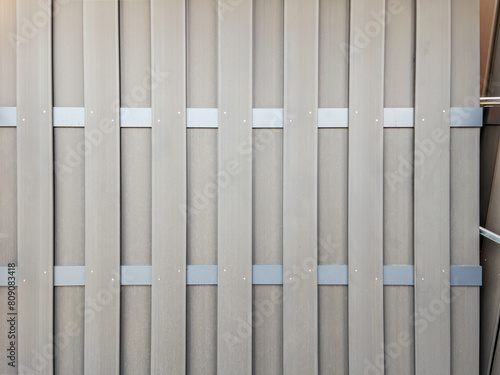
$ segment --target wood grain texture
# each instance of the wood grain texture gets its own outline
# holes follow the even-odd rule
[[[16,106],[16,59],[17,61],[16,50],[17,44],[25,41],[18,36],[22,36],[17,33],[16,0],[5,0],[0,3],[0,35],[2,35],[2,42],[0,45],[0,61],[2,68],[0,71],[0,82],[2,82],[2,89],[0,92],[0,106]]]
[[[188,213],[187,256],[188,264],[217,264],[217,194],[211,195],[206,201],[200,198],[205,188],[215,183],[217,172],[217,129],[188,129],[187,139],[188,143]],[[216,375],[217,371],[217,286],[209,285],[192,285],[187,287],[187,373],[192,375],[203,373]]]
[[[85,164],[85,298],[87,302],[85,308],[85,375],[104,373],[111,375],[119,373],[120,367],[120,159],[119,79],[119,16],[118,1],[84,1],[84,67],[85,135],[87,139],[92,139],[91,150],[86,153]],[[88,302],[97,303],[98,309]]]
[[[5,265],[11,262],[17,263],[17,199],[16,176],[17,172],[16,157],[16,128],[2,128],[0,132],[0,229],[0,264]],[[9,332],[10,325],[7,313],[10,312],[6,303],[0,310],[1,314],[0,329],[4,332]],[[17,374],[17,369],[9,366],[7,360],[0,361],[0,373],[8,375]],[[8,301],[8,288],[0,287],[0,297],[4,301]],[[0,342],[7,348],[11,340],[5,335]]]
[[[283,296],[284,374],[318,374],[318,323],[317,248],[318,176],[317,172],[318,160],[318,138],[317,119],[318,97],[318,49],[319,1],[285,0],[284,33],[284,94],[283,175]]]
[[[384,265],[413,264],[413,153],[414,133],[412,129],[385,128],[384,133]],[[384,107],[408,108],[413,107],[414,87],[415,27],[415,0],[405,0],[393,9],[389,9],[385,32]],[[386,351],[386,360],[385,375],[414,374],[414,365],[413,286],[384,286],[384,339]]]
[[[151,129],[121,128],[121,215],[122,219],[121,254],[121,265],[151,265],[151,259],[151,153]],[[151,288],[147,286],[121,286],[121,374],[150,374],[151,356]]]
[[[450,197],[451,265],[479,265],[479,234],[477,229],[479,224],[479,182],[480,128],[451,128],[450,151],[451,160],[450,171]],[[454,0],[451,5],[451,107],[463,107],[461,115],[465,115],[468,108],[475,109],[479,106],[479,80],[477,74],[480,68],[480,50],[477,41],[479,37],[479,1]],[[454,287],[455,297],[451,303],[451,374],[463,375],[477,373],[479,367],[480,325],[479,296],[480,287]]]
[[[350,11],[350,29],[349,104],[348,231],[349,299],[349,374],[358,374],[369,371],[373,367],[379,371],[384,372],[384,353],[382,348],[384,340],[383,299],[383,117],[384,83],[383,79],[384,65],[384,29],[376,20],[374,15],[384,13],[385,1],[352,1]],[[359,42],[360,32],[371,33],[370,42],[365,45]]]
[[[19,281],[18,294],[18,364],[20,371],[34,370],[42,374],[53,374],[53,345],[52,341],[53,327],[53,255],[54,248],[53,229],[53,146],[52,111],[52,81],[51,8],[36,1],[17,1],[17,35],[27,37],[26,28],[21,25],[23,21],[32,19],[38,12],[43,13],[45,20],[34,35],[30,35],[28,42],[17,44],[17,215],[18,277]]]
[[[121,135],[121,265],[151,265],[152,180],[151,175],[151,129],[121,128]],[[122,108],[142,108],[151,106],[151,43],[150,2],[145,0],[128,0],[120,2],[120,100]],[[121,374],[151,374],[151,288],[147,286],[122,286],[121,291]],[[122,122],[128,114],[126,109],[122,114]]]
[[[217,188],[210,192],[207,201],[202,198],[204,189],[217,182],[217,149],[218,129],[188,129],[187,134],[188,149],[187,171],[188,175],[187,198],[187,254],[188,264],[217,264]],[[187,99],[188,107],[199,108],[207,107],[212,108],[217,106],[217,2],[213,0],[187,1]],[[198,374],[217,375],[217,285],[192,285],[187,287],[187,374],[194,375]]]
[[[78,146],[84,142],[84,129],[68,128],[56,128],[54,132],[54,160],[56,164],[54,184],[55,210],[55,247],[54,251],[55,265],[59,266],[68,265],[85,265],[85,165],[83,155],[78,154]],[[54,328],[56,337],[67,337],[67,341],[61,340],[55,357],[54,368],[55,374],[70,374],[80,375],[84,374],[84,317],[82,313],[85,297],[84,287],[73,287],[56,287],[54,294]],[[70,335],[66,334],[74,326],[78,334]],[[60,87],[61,91],[67,87]]]
[[[282,129],[253,129],[254,157],[253,174],[253,264],[282,264],[283,254],[283,242],[282,233],[283,224],[282,193],[283,189],[282,172],[283,164]],[[282,294],[282,285],[253,285],[253,370],[253,374],[283,373],[283,328],[282,321],[283,317]]]
[[[348,188],[347,184],[348,168],[348,129],[319,129],[318,150],[318,233],[319,239],[318,258],[318,264],[347,264],[347,200]],[[347,374],[349,365],[348,354],[348,309],[347,300],[348,288],[344,286],[321,285],[318,289],[318,324],[320,328],[319,333],[319,374]]]
[[[419,312],[418,322],[423,321],[415,330],[415,358],[416,374],[450,374],[450,306],[442,296],[449,289],[450,245],[450,136],[449,115],[450,111],[451,5],[450,1],[437,2],[425,0],[416,2],[416,63],[415,86],[415,191],[414,206],[415,302],[415,311]],[[433,311],[430,318],[425,318],[423,314],[428,310]],[[435,304],[439,304],[438,311]]]
[[[54,182],[55,216],[54,220],[55,230],[55,246],[54,251],[55,265],[85,265],[85,165],[84,154],[81,150],[84,140],[84,129],[66,128],[56,128],[54,132],[54,145],[55,177]],[[83,46],[83,0],[72,0],[55,10],[53,17],[53,86],[55,107],[84,107]],[[54,373],[60,375],[67,374],[84,375],[84,317],[82,313],[85,299],[84,287],[72,287],[57,287],[54,292],[54,335],[60,339],[54,362]],[[67,334],[74,328],[76,334]]]
[[[58,6],[54,12],[53,19],[53,73],[54,107],[84,107],[84,81],[83,72],[84,68],[83,47],[83,0],[67,0],[63,6]]]
[[[253,108],[281,108],[283,104],[283,11],[284,0],[257,0],[254,2],[253,35]]]
[[[151,371],[156,374],[185,374],[186,370],[186,240],[187,234],[185,217],[187,176],[186,167],[187,154],[186,145],[186,41],[185,20],[186,16],[185,1],[164,1],[156,0],[151,3],[152,65],[153,69],[159,69],[161,76],[165,75],[163,82],[154,82],[152,96],[153,127],[152,132],[152,275]],[[165,315],[170,318],[165,321]]]
[[[251,324],[252,302],[252,117],[252,26],[253,12],[251,0],[242,0],[237,4],[228,8],[219,8],[218,39],[218,93],[219,115],[218,146],[218,316],[217,374],[252,374],[252,329]]]
[[[343,108],[347,107],[348,97],[348,84],[349,53],[348,49],[349,39],[349,1],[345,0],[320,0],[319,5],[319,65],[318,69],[319,79],[319,94],[318,99],[320,108]]]
[[[253,203],[252,233],[253,251],[253,264],[282,264],[283,256],[283,207],[282,202],[283,182],[282,178],[283,162],[283,129],[253,129],[253,177],[252,181]],[[253,108],[281,108],[283,104],[283,14],[284,0],[258,0],[254,2],[253,19]],[[254,285],[252,309],[253,317],[252,347],[253,359],[253,374],[283,373],[283,326],[282,285]]]
[[[347,264],[347,199],[348,133],[347,129],[318,129],[318,264]],[[348,97],[348,81],[349,55],[346,47],[349,43],[349,2],[344,0],[320,0],[319,5],[318,98],[318,107],[337,108],[347,107]],[[318,370],[320,374],[347,374],[349,370],[348,345],[348,305],[347,300],[348,288],[344,286],[318,286],[318,319],[319,335]]]
[[[188,108],[217,108],[217,19],[219,11],[217,0],[195,0],[186,2],[187,12],[187,70],[188,74],[187,79],[187,104]]]

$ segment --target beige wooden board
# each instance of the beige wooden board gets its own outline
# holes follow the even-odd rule
[[[479,265],[479,234],[477,229],[479,222],[479,162],[480,128],[452,128],[451,133],[450,197],[451,265]],[[451,107],[463,107],[461,115],[465,115],[468,108],[474,109],[479,106],[479,81],[478,76],[480,51],[477,41],[479,37],[479,1],[458,0],[451,3],[452,42],[451,49]],[[477,373],[479,366],[480,326],[479,295],[480,287],[454,287],[455,297],[451,304],[451,373],[461,375]]]
[[[384,107],[390,108],[394,107],[399,108],[413,107],[414,90],[415,30],[415,0],[403,0],[399,2],[388,2],[386,11],[387,13],[387,20],[385,32],[385,62],[384,75],[385,79],[384,90]]]
[[[380,15],[384,8],[385,1],[373,1],[368,4],[364,1],[352,1],[351,4],[350,35],[349,96],[349,134],[348,207],[349,323],[349,373],[356,374],[367,372],[374,365],[378,371],[384,371],[384,353],[382,348],[384,341],[383,299],[383,118],[384,84],[383,78],[384,66],[384,29],[376,20],[374,15]],[[360,43],[359,30],[371,30],[370,44]]]
[[[119,98],[119,7],[117,1],[85,1],[84,6],[84,80],[85,102],[85,133],[87,138],[93,137],[94,143],[91,152],[86,152],[85,165],[85,301],[97,301],[100,308],[96,309],[87,303],[85,313],[93,317],[85,322],[85,346],[84,350],[85,374],[105,373],[110,375],[119,373],[120,367],[120,181],[120,150],[119,115],[117,105]]]
[[[0,131],[0,212],[0,264],[5,266],[10,262],[17,262],[17,208],[16,198],[17,194],[16,187],[16,171],[17,167],[16,156],[16,128],[2,128]]]
[[[384,129],[384,265],[400,264],[413,264],[413,129]],[[386,28],[385,32],[384,107],[408,108],[413,107],[415,39],[415,1],[405,0],[390,7],[388,3]],[[386,352],[386,374],[414,374],[414,366],[413,288],[409,286],[384,286],[384,340]]]
[[[217,193],[206,196],[207,200],[202,198],[204,189],[210,184],[216,182],[217,168],[217,129],[188,129],[188,152],[187,171],[188,175],[187,198],[188,209],[187,244],[187,254],[188,264],[217,264]],[[206,107],[210,108],[217,107],[217,2],[213,0],[187,1],[187,107],[200,108]],[[187,374],[217,374],[217,286],[207,285],[187,286]]]
[[[348,134],[346,129],[319,129],[318,150],[318,249],[318,264],[347,264],[347,154]],[[347,286],[323,286],[318,288],[318,324],[320,328],[319,333],[319,374],[348,374],[348,338],[347,325],[348,321]]]
[[[6,265],[11,262],[17,263],[17,201],[16,197],[17,193],[16,188],[16,128],[4,128],[0,130],[0,229],[0,261],[0,265]],[[8,296],[8,288],[4,287],[0,287],[0,299],[6,303],[0,308],[1,315],[0,328],[5,333],[9,332],[10,325],[7,321],[9,311],[7,306]],[[7,359],[0,361],[0,373],[8,375],[13,374],[17,374],[17,369],[9,366]],[[6,349],[9,345],[10,341],[6,333],[0,342]]]
[[[52,79],[51,26],[50,8],[46,4],[33,1],[17,1],[17,32],[19,37],[24,31],[20,21],[32,18],[39,12],[44,12],[45,20],[27,43],[18,43],[17,48],[17,191],[18,228],[17,234],[19,278],[18,297],[18,367],[21,372],[27,369],[35,370],[40,374],[53,374],[53,358],[50,353],[52,345],[53,323],[53,185]],[[47,354],[43,354],[44,346],[48,350]]]
[[[151,265],[151,129],[121,128],[121,226],[122,230],[121,241],[121,265]],[[122,286],[121,291],[121,374],[150,374],[151,332],[151,288],[147,286]]]
[[[413,129],[384,129],[384,265],[400,265],[413,264],[413,170],[412,166],[413,152]],[[414,369],[413,286],[384,286],[384,325],[386,356],[386,374],[414,374]]]
[[[284,0],[258,0],[254,1],[253,38],[253,108],[281,108],[283,104],[283,4]]]
[[[152,270],[151,371],[156,374],[162,373],[181,374],[186,373],[186,250],[187,224],[185,217],[187,176],[186,167],[187,154],[186,137],[186,40],[185,21],[186,15],[185,2],[180,0],[168,2],[156,0],[151,3],[151,16],[152,66],[160,70],[163,81],[155,82],[152,93],[152,232]],[[165,322],[165,315],[170,318]]]
[[[449,124],[450,98],[451,1],[437,2],[426,0],[416,3],[416,63],[415,86],[415,147],[420,149],[420,153],[415,152],[415,201],[414,205],[415,243],[415,312],[432,309],[440,314],[433,314],[433,319],[421,319],[428,322],[426,327],[415,328],[415,356],[416,374],[450,374],[450,306],[442,296],[449,286],[450,246],[450,131]],[[439,304],[439,310],[436,310],[435,304]]]
[[[194,375],[202,374],[213,375],[217,375],[217,286],[209,285],[191,285],[187,287],[187,319],[188,323],[187,330],[187,374]]]
[[[151,215],[152,211],[151,186],[151,129],[130,129],[121,129],[121,265],[151,265]],[[120,1],[120,74],[121,108],[151,107],[151,85],[153,84],[151,70],[151,41],[150,6],[149,1],[141,0]],[[121,310],[121,374],[151,374],[151,288],[147,286],[126,286],[122,288]],[[127,111],[123,111],[122,122],[127,115]]]
[[[55,246],[54,251],[55,265],[85,265],[85,164],[83,148],[84,142],[84,129],[69,129],[59,128],[54,130],[54,145],[55,177],[54,181],[55,217]],[[53,15],[53,69],[54,107],[84,107],[83,48],[83,0],[72,0],[56,8]],[[55,374],[67,374],[84,375],[84,317],[83,313],[84,299],[84,287],[57,287],[54,293],[54,333],[58,350],[54,360]]]
[[[347,264],[347,152],[348,134],[346,129],[319,129],[318,134],[318,264]],[[348,72],[349,56],[346,50],[349,43],[349,1],[319,0],[319,57],[318,78],[319,90],[318,101],[319,107],[347,107],[348,97]],[[348,336],[347,327],[348,319],[347,286],[318,286],[318,316],[319,336],[318,369],[320,374],[348,374]]]
[[[317,232],[318,140],[317,119],[318,97],[318,57],[319,1],[285,0],[284,29],[284,110],[283,161],[283,273],[284,277],[283,296],[284,374],[318,374],[318,341]]]
[[[186,2],[187,12],[187,95],[187,105],[191,108],[212,108],[217,107],[217,30],[218,3],[216,0],[190,0]]]
[[[218,39],[218,90],[219,118],[218,141],[218,175],[224,175],[227,182],[218,177],[218,320],[217,371],[219,375],[240,374],[252,374],[252,331],[250,318],[252,309],[252,112],[252,0],[243,0],[228,8],[219,8]],[[250,153],[242,150],[250,147]]]
[[[189,129],[187,138],[188,142],[188,195],[187,199],[189,210],[187,232],[187,256],[188,264],[217,264],[217,195],[204,195],[205,188],[214,184],[217,172],[217,130],[211,129]],[[216,375],[217,371],[217,286],[205,285],[187,286],[187,373],[192,375],[203,373]]]
[[[282,172],[283,164],[282,129],[253,129],[253,161],[253,264],[282,264],[283,256],[283,239]],[[283,102],[283,0],[264,1],[254,1],[253,38],[253,108],[282,108]],[[282,286],[274,285],[254,285],[253,290],[253,348],[253,374],[283,373],[283,325]]]
[[[54,292],[54,338],[58,353],[54,359],[54,374],[62,375],[69,374],[79,375],[84,374],[84,323],[85,319],[84,310],[84,300],[85,292],[84,287],[64,286],[58,286]]]
[[[56,128],[54,132],[54,145],[55,177],[54,181],[55,199],[55,235],[54,264],[58,266],[69,265],[85,265],[85,190],[85,167],[84,156],[79,149],[84,141],[84,129],[66,128]],[[84,287],[59,287],[54,290],[54,328],[58,350],[54,360],[55,374],[70,374],[80,375],[84,373],[84,317],[83,313],[84,299]]]
[[[347,107],[348,97],[349,37],[349,1],[345,0],[320,0],[319,5],[319,84],[319,107],[324,108],[343,108]]]
[[[253,264],[282,264],[283,255],[283,221],[282,217],[283,209],[281,196],[283,190],[282,179],[283,158],[282,135],[282,129],[253,129],[254,158],[253,169]],[[282,285],[253,285],[253,374],[283,373],[283,365]]]
[[[0,64],[2,68],[0,71],[0,82],[2,82],[2,90],[0,90],[0,106],[6,106],[11,107],[16,106],[16,47],[17,43],[25,42],[26,38],[18,38],[23,35],[17,33],[16,24],[16,0],[5,0],[0,3],[0,33],[1,37],[0,50]]]
[[[55,6],[53,17],[53,69],[54,103],[54,107],[82,107],[84,106],[83,55],[83,0],[67,0],[63,4]],[[62,1],[54,1],[54,3],[63,3]]]

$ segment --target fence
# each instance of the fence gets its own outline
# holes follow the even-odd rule
[[[478,0],[385,0],[168,0],[1,0],[0,5],[0,82],[0,262],[2,275],[0,327],[3,345],[9,355],[0,361],[0,373],[11,374],[396,374],[474,374],[479,372],[479,287],[481,280],[478,245],[479,195],[479,8]],[[17,275],[9,277],[10,264],[16,264]]]

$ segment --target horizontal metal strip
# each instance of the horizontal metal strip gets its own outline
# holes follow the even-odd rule
[[[452,127],[482,127],[483,121],[483,107],[452,107],[450,117],[450,123]]]
[[[414,285],[414,265],[385,265],[383,269],[384,281],[384,285]]]
[[[482,266],[450,266],[450,282],[452,286],[480,286],[482,281]],[[85,286],[85,266],[54,266],[54,286]],[[218,271],[217,265],[187,265],[187,285],[217,285]],[[253,265],[253,285],[278,285],[283,284],[283,266],[275,264],[269,265]],[[348,285],[348,265],[318,265],[318,285]],[[151,266],[143,265],[135,265],[131,266],[121,266],[121,285],[152,285],[152,273]],[[384,285],[414,285],[414,267],[410,265],[385,265],[384,270]],[[0,267],[0,286],[8,286],[8,267]],[[302,274],[299,269],[292,274],[287,274],[285,277],[300,278]]]
[[[455,286],[482,286],[482,266],[468,266],[462,265],[460,266],[450,266],[450,285]]]
[[[151,127],[152,121],[152,108],[120,108],[120,123],[121,127]]]
[[[499,244],[500,244],[500,235],[497,234],[485,228],[481,227],[480,228],[480,234],[489,239]]]
[[[85,113],[85,109],[82,107],[53,107],[53,123],[54,127],[84,127]]]
[[[348,108],[318,108],[318,128],[348,128]]]
[[[17,108],[15,107],[0,107],[0,127],[15,127],[17,122]]]
[[[188,108],[186,114],[186,127],[191,128],[218,128],[218,108]],[[483,112],[481,107],[452,107],[450,115],[451,127],[481,127]],[[53,107],[53,123],[55,127],[84,127],[84,107]],[[253,128],[283,128],[283,108],[253,108]],[[348,128],[348,108],[318,108],[318,128]],[[152,121],[152,113],[151,108],[120,108],[120,118],[121,127],[151,127]],[[384,108],[384,127],[408,128],[414,126],[414,108]],[[16,107],[0,107],[0,127],[11,127],[16,126]]]

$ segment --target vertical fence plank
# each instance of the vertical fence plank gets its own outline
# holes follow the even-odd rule
[[[385,128],[384,133],[384,265],[413,264],[413,168],[411,167],[413,158],[413,128]],[[413,107],[414,99],[415,10],[415,0],[405,0],[387,9],[387,17],[385,38],[384,107],[406,108]],[[387,356],[385,371],[385,375],[414,374],[414,363],[413,290],[413,286],[384,286],[384,339]],[[402,342],[401,337],[408,338]]]
[[[188,170],[187,254],[188,264],[217,264],[217,192],[203,193],[204,189],[214,183],[217,177],[217,129],[204,129],[192,128],[187,130]],[[189,0],[187,4],[187,99],[188,107],[197,108],[217,108],[217,0]],[[187,289],[187,374],[192,375],[203,373],[209,375],[217,375],[217,285],[189,285]],[[204,198],[200,199],[200,192]]]
[[[414,219],[415,229],[414,235],[415,251],[415,311],[420,312],[435,308],[434,304],[442,299],[442,292],[449,288],[450,247],[450,131],[449,122],[450,100],[450,57],[451,53],[450,0],[436,2],[431,0],[420,0],[416,6],[416,63],[415,86],[415,175]],[[443,302],[442,312],[428,319],[417,316],[415,330],[415,356],[416,374],[450,374],[450,305]]]
[[[2,128],[0,132],[0,229],[0,265],[4,266],[11,262],[17,262],[17,224],[16,173],[16,142],[17,132],[16,128]],[[16,106],[16,47],[15,43],[4,42],[0,46],[0,61],[2,68],[0,72],[0,82],[2,82],[2,90],[0,90],[0,106]],[[0,35],[3,35],[6,41],[12,36],[16,35],[16,0],[0,1]],[[9,310],[6,303],[0,309],[0,332],[8,332],[10,327],[8,316]],[[17,369],[9,366],[7,360],[1,360],[0,365],[0,374],[17,374]],[[0,301],[7,301],[8,295],[8,288],[0,286]],[[5,334],[0,343],[3,347],[8,348],[11,340]]]
[[[451,164],[450,169],[451,189],[450,193],[451,239],[451,265],[479,265],[479,235],[477,228],[479,221],[479,150],[480,128],[452,128],[451,133]],[[479,46],[477,42],[479,38],[479,1],[458,0],[451,3],[451,61],[451,106],[464,108],[456,116],[465,116],[469,107],[473,110],[479,106]],[[455,297],[451,304],[451,373],[455,375],[463,375],[477,373],[479,366],[479,333],[480,329],[479,298],[480,287],[453,287]]]
[[[283,159],[283,299],[284,362],[284,374],[318,374],[318,369],[317,238],[317,191],[318,139],[317,120],[318,98],[318,57],[319,1],[285,0],[284,25],[284,112]]]
[[[85,277],[86,320],[85,325],[84,364],[85,374],[118,374],[120,369],[120,241],[120,171],[119,94],[119,23],[118,1],[84,1],[84,68],[85,138],[93,140],[92,149],[87,152],[85,162]],[[99,304],[97,310],[89,301]]]
[[[282,230],[283,226],[282,191],[282,165],[283,161],[282,142],[282,129],[253,129],[253,213],[253,264],[282,264]],[[283,108],[283,0],[258,0],[254,2],[253,37],[253,108]],[[253,374],[281,374],[283,370],[283,344],[282,301],[273,297],[282,294],[282,285],[253,285],[253,309],[254,315],[252,351],[253,355]],[[276,118],[277,123],[281,119]]]
[[[218,78],[219,100],[218,175],[231,180],[223,184],[218,178],[218,265],[219,269],[218,284],[218,352],[217,369],[219,374],[252,374],[252,334],[251,321],[252,301],[252,157],[241,150],[241,145],[252,146],[252,1],[245,0],[232,7],[219,9],[218,51],[219,55]]]
[[[318,246],[319,264],[347,264],[347,153],[348,129],[329,129],[318,129]],[[320,108],[346,108],[348,100],[348,80],[349,54],[345,47],[349,42],[349,1],[320,0],[319,7],[319,93],[318,100]],[[348,308],[347,301],[348,287],[343,285],[319,285],[318,290],[319,361],[319,374],[348,374]]]
[[[81,266],[85,264],[85,168],[84,155],[79,146],[84,140],[84,128],[54,128],[54,168],[55,240],[54,257],[56,266],[77,265]],[[83,0],[72,0],[55,9],[53,19],[53,63],[54,107],[84,107],[83,46]],[[84,286],[59,286],[54,290],[54,336],[63,335],[68,338],[67,342],[61,341],[57,348],[54,365],[54,373],[60,375],[69,374],[84,375],[84,317],[80,310],[84,302]],[[76,327],[76,335],[67,335],[68,327]]]
[[[151,214],[152,210],[151,185],[151,128],[121,128],[121,237],[121,265],[151,265]],[[126,108],[121,115],[122,124],[129,114],[128,108],[151,108],[151,49],[150,4],[149,0],[120,1],[120,89],[121,107]],[[122,375],[151,373],[151,286],[121,286],[121,366],[120,371]]]
[[[19,293],[18,358],[19,370],[31,369],[40,374],[53,374],[53,358],[51,354],[53,326],[53,170],[52,91],[51,8],[44,3],[32,1],[17,1],[17,37],[28,38],[26,42],[17,44],[17,137],[18,239]],[[43,14],[45,21],[34,34],[26,35],[26,27],[22,27],[23,23],[34,18],[36,14]]]
[[[190,213],[188,217],[187,258],[189,265],[206,265],[217,264],[217,199],[216,195],[205,196],[206,201],[200,200],[200,193],[208,186],[212,186],[217,172],[217,129],[188,129],[188,209]],[[187,375],[193,375],[200,374],[217,375],[217,285],[188,285],[187,290]]]
[[[225,3],[220,3],[218,18],[218,65],[219,124],[218,145],[218,326],[218,374],[252,374],[252,329],[251,325],[252,293],[252,153],[246,152],[252,144],[252,0],[242,0],[234,6],[224,7]]]
[[[152,99],[153,126],[152,131],[152,249],[152,308],[151,369],[152,373],[185,374],[186,370],[186,227],[185,217],[187,176],[186,171],[186,92],[185,31],[185,0],[168,1],[155,0],[151,2],[152,64],[153,69],[159,69],[161,75],[166,74],[165,82],[153,84]]]
[[[361,0],[351,1],[349,92],[349,155],[348,178],[348,247],[349,283],[348,293],[349,305],[349,374],[358,374],[369,372],[371,367],[376,367],[378,371],[384,372],[384,356],[382,347],[384,342],[383,319],[383,117],[384,29],[375,17],[384,13],[385,1],[381,0],[368,2]],[[364,44],[359,42],[360,33],[369,33],[371,42]]]

